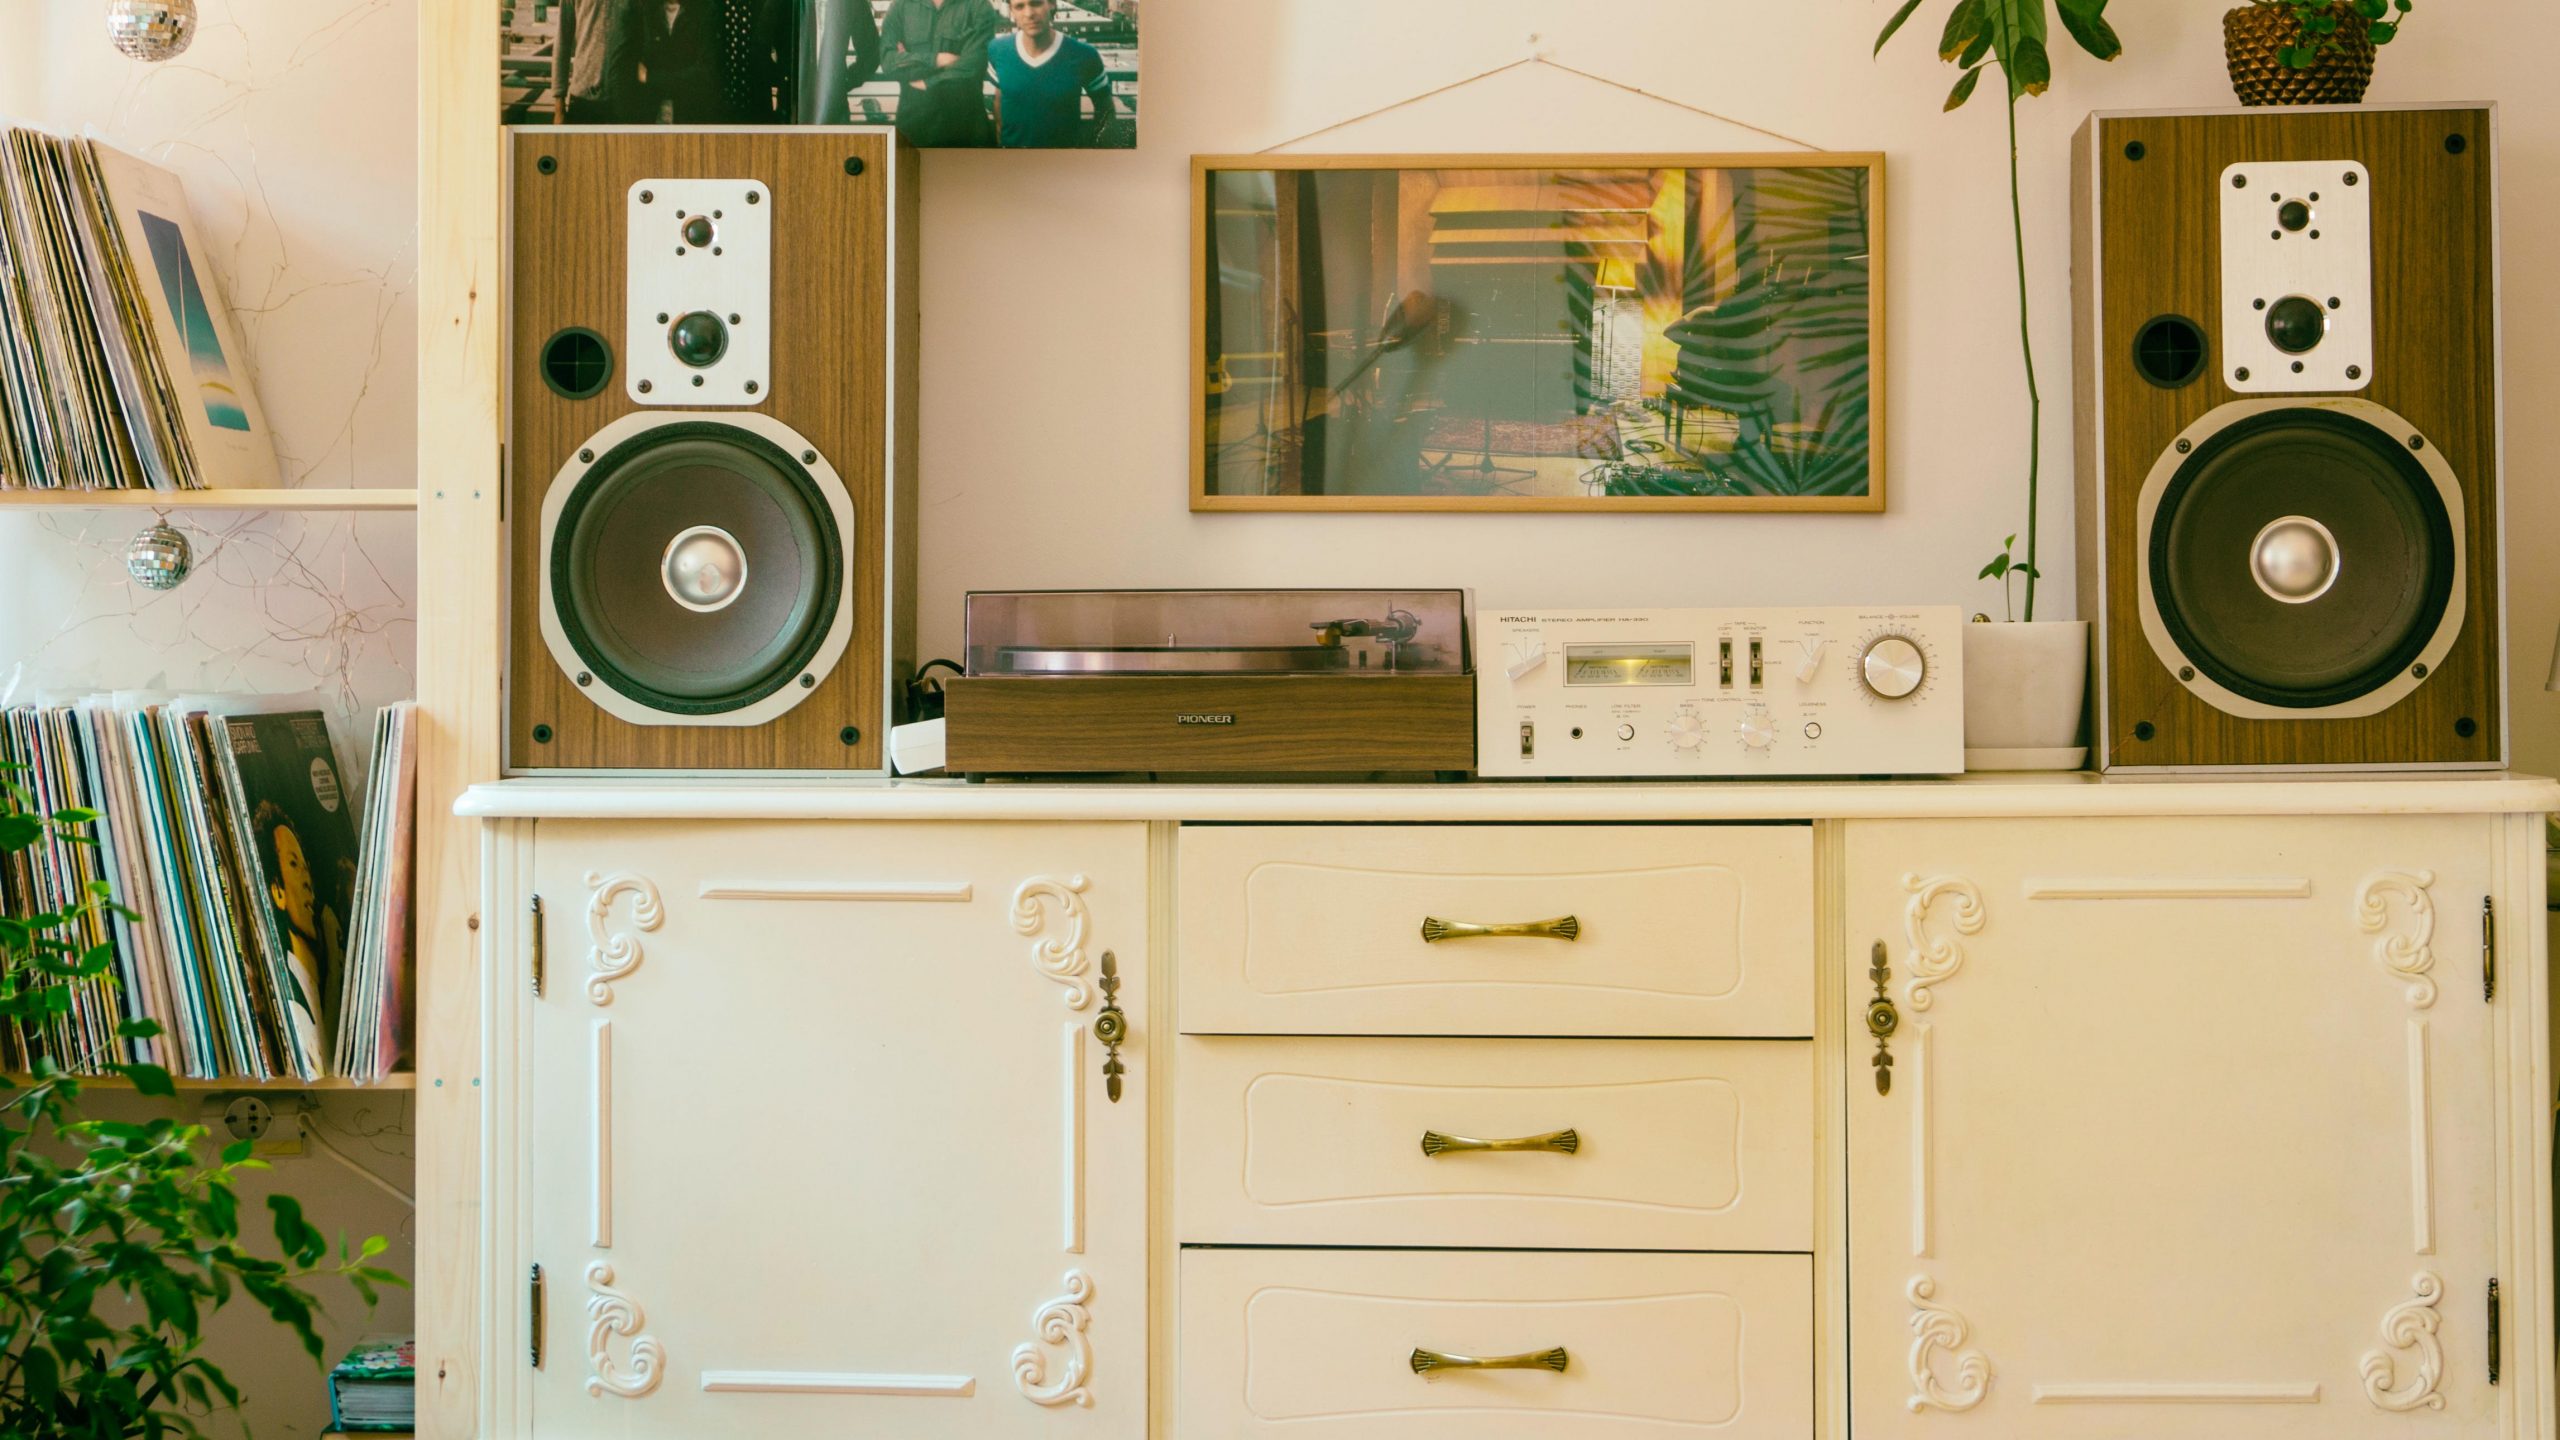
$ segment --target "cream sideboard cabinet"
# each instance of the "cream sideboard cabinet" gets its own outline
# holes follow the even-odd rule
[[[482,1435],[511,1437],[894,1436],[901,1440],[1924,1440],[2540,1440],[2555,1433],[2550,1071],[2541,812],[2560,808],[2560,783],[2497,777],[2116,783],[2076,776],[1905,784],[1159,787],[500,783],[465,797],[485,828]]]
[[[1147,935],[1147,830],[1140,825],[630,823],[559,820],[501,826],[489,851],[487,1250],[484,1436],[649,1437],[872,1435],[912,1440],[1140,1440],[1146,1433],[1147,1088],[1111,1085],[1094,1022],[1110,1003],[1143,1014]],[[1120,1048],[1123,1067],[1143,1074],[1144,1035]]]

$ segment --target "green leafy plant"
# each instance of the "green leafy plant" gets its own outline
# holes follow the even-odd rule
[[[317,1364],[322,1357],[317,1301],[303,1284],[319,1276],[343,1278],[370,1306],[379,1285],[406,1283],[370,1262],[388,1247],[379,1235],[336,1250],[289,1196],[267,1199],[280,1259],[256,1254],[243,1243],[235,1175],[263,1167],[243,1141],[204,1157],[205,1129],[166,1118],[129,1122],[87,1117],[80,1108],[82,1085],[70,1072],[96,1059],[144,1096],[173,1097],[175,1088],[165,1068],[104,1057],[46,1055],[25,1078],[0,1077],[0,1435],[88,1440],[204,1435],[198,1423],[240,1403],[240,1391],[202,1349],[204,1317],[242,1295],[292,1331]],[[54,1043],[70,1034],[76,994],[112,980],[103,921],[115,908],[101,884],[56,911],[0,917],[0,1024]],[[43,845],[84,845],[92,811],[36,812],[5,766],[0,766],[0,864]],[[158,1033],[154,1021],[124,1021],[115,1028],[117,1046]]]
[[[1939,54],[1962,70],[1942,109],[1953,112],[1972,97],[1985,71],[1996,67],[2005,81],[2010,186],[2020,339],[2028,397],[2028,466],[2024,620],[2034,618],[2040,496],[2041,404],[2032,341],[2017,140],[2017,104],[2020,98],[2045,94],[2052,82],[2048,3],[2066,33],[2083,51],[2104,62],[2122,54],[2121,41],[2103,16],[2108,0],[1955,0],[1940,39]],[[1879,52],[1927,0],[1904,0],[1878,36],[1873,53]]]
[[[2012,620],[2016,619],[2014,580],[2023,577],[2031,583],[2041,577],[2031,563],[2012,558],[2018,535],[2012,534],[2005,538],[2002,550],[1986,563],[1977,578],[1999,580],[2003,584],[2005,617]]]
[[[2282,47],[2278,58],[2285,67],[2298,70],[2311,68],[2320,58],[2336,49],[2340,30],[2349,17],[2361,17],[2367,24],[2363,33],[2376,46],[2386,45],[2395,39],[2405,16],[2413,9],[2414,0],[2250,0],[2255,5],[2287,11],[2294,17],[2307,44]]]

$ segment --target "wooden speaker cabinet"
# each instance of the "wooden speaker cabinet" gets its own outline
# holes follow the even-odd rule
[[[885,774],[887,731],[912,662],[917,210],[914,154],[885,129],[564,129],[537,127],[512,131],[508,498],[511,569],[507,758],[512,771]]]
[[[2092,115],[2074,143],[2074,260],[2080,614],[2094,623],[2091,745],[2103,770],[2498,768],[2506,757],[2494,111],[2482,107],[2363,107]]]

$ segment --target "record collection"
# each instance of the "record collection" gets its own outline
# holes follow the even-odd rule
[[[168,171],[96,141],[10,129],[0,159],[0,489],[179,490],[277,484],[278,466],[271,435],[248,376],[247,359],[179,181]]]
[[[80,943],[107,946],[112,961],[102,976],[77,982],[68,1011],[42,1032],[0,1033],[0,1071],[27,1072],[39,1057],[73,1073],[96,1073],[119,1061],[157,1064],[184,1077],[319,1080],[330,1067],[356,1080],[378,1080],[399,1057],[407,965],[409,706],[393,707],[377,725],[376,801],[360,842],[353,803],[319,712],[255,713],[244,702],[140,701],[118,696],[0,710],[0,765],[34,812],[94,811],[96,820],[10,856],[0,868],[0,915],[21,917],[72,908],[96,884],[122,909],[91,910]],[[157,1021],[157,1037],[120,1040],[116,1027],[125,1020]]]

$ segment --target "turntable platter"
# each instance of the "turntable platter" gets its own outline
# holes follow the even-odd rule
[[[1349,668],[1351,652],[1341,647],[1318,646],[1138,647],[1092,647],[1070,648],[1022,646],[1001,649],[1001,673],[1027,675],[1140,674],[1181,675],[1258,673],[1285,674],[1321,673]]]

